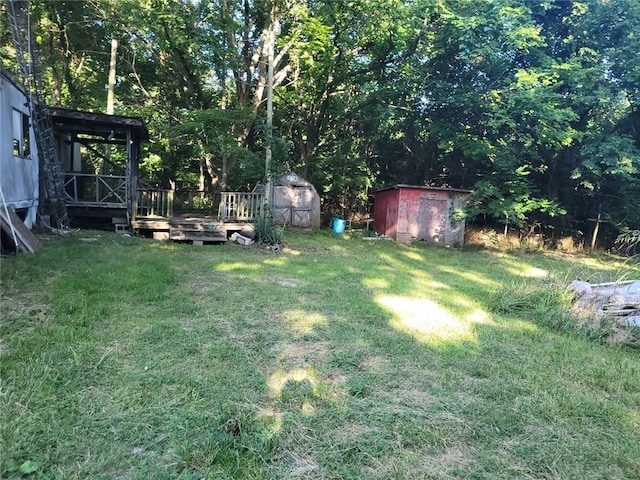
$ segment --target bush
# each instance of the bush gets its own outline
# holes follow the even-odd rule
[[[264,209],[263,214],[256,217],[254,224],[256,235],[256,241],[258,244],[279,245],[283,243],[284,227],[282,226],[277,226],[274,222],[272,210],[268,207]]]

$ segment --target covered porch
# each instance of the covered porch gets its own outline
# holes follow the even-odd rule
[[[142,118],[103,114],[58,108],[48,108],[63,171],[65,199],[71,221],[80,224],[83,220],[101,224],[112,223],[115,230],[127,230],[131,228],[142,233],[168,239],[181,240],[225,241],[228,234],[249,227],[262,210],[266,200],[263,192],[224,192],[211,196],[208,208],[190,212],[183,204],[176,205],[176,192],[140,178],[139,167],[141,143],[149,139],[149,134]]]
[[[80,111],[54,107],[49,107],[48,111],[51,121],[64,180],[65,201],[72,221],[84,218],[97,218],[122,217],[129,220],[136,216],[139,186],[138,169],[141,142],[149,140],[149,135],[143,120],[139,118]]]

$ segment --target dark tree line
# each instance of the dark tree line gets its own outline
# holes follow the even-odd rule
[[[467,214],[470,218],[520,230],[588,236],[597,217],[614,233],[640,227],[640,3],[635,0],[495,0],[483,2],[472,0],[306,0],[108,0],[32,1],[32,23],[46,77],[51,104],[104,112],[111,40],[118,39],[116,113],[144,116],[153,134],[142,165],[149,177],[193,189],[247,189],[264,180],[265,119],[268,51],[274,47],[274,135],[271,143],[274,173],[294,170],[313,182],[322,194],[325,212],[348,214],[367,210],[372,190],[395,182],[474,188]],[[12,49],[4,16],[0,32],[4,67],[12,66]]]

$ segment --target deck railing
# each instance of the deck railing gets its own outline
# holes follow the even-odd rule
[[[171,217],[173,214],[174,194],[174,190],[146,187],[138,189],[136,217]]]
[[[71,205],[100,206],[110,206],[119,207],[126,206],[126,176],[102,175],[76,173],[68,174],[64,175],[64,185],[66,196],[66,202]]]
[[[67,205],[90,207],[127,208],[127,176],[83,174],[84,173],[66,173],[64,182]],[[237,192],[223,192],[214,196],[198,196],[202,203],[206,200],[218,205],[218,217],[224,221],[252,221],[262,213],[265,205],[265,195],[261,193]],[[174,213],[174,191],[150,186],[139,180],[137,192],[137,196],[130,200],[134,211],[133,217],[172,217]],[[189,200],[195,204],[194,197]],[[208,208],[199,208],[201,212]],[[216,207],[210,206],[210,211]]]
[[[235,192],[221,192],[221,199],[219,204],[218,217],[224,220],[231,221],[231,220],[240,221],[252,221],[262,213],[265,202],[265,195],[261,193]]]
[[[184,190],[180,189],[175,191],[174,202],[176,212],[187,212],[191,213],[196,212],[206,214],[214,214],[219,203],[219,194],[215,194],[212,192],[197,190]]]

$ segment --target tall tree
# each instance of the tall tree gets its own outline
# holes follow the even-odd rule
[[[33,2],[34,31],[46,66],[50,95],[56,103],[84,109],[103,110],[111,40],[119,40],[115,112],[144,116],[154,134],[142,166],[161,180],[176,180],[193,189],[248,188],[264,178],[265,120],[268,52],[274,49],[274,135],[268,140],[275,159],[275,170],[293,169],[312,180],[323,195],[325,211],[348,212],[367,209],[369,189],[395,182],[475,188],[469,214],[528,231],[540,224],[567,232],[588,232],[595,217],[616,229],[639,224],[640,73],[640,4],[634,0],[596,0],[585,2],[566,0],[437,0],[351,0],[347,1],[239,0],[86,0],[71,2]]]

